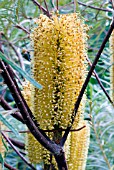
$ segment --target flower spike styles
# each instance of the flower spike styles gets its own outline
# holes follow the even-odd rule
[[[87,38],[86,31],[87,27],[76,13],[71,14],[67,14],[56,16],[58,15],[53,15],[51,19],[41,14],[37,22],[38,26],[34,30],[31,36],[33,42],[34,52],[34,56],[32,60],[32,70],[34,79],[39,82],[43,85],[43,89],[39,91],[36,87],[32,87],[32,102],[33,112],[36,118],[40,123],[41,128],[46,129],[48,128],[51,129],[55,126],[58,128],[65,128],[70,125],[72,112],[73,112],[75,102],[77,98],[85,78],[86,72],[86,66],[85,62],[86,58],[86,42]],[[80,117],[81,112],[80,110],[77,117]]]
[[[33,78],[37,81],[44,87],[40,90],[31,85],[30,89],[31,93],[29,98],[25,95],[25,99],[29,100],[28,102],[36,120],[40,123],[40,128],[44,130],[52,130],[52,132],[47,132],[48,136],[58,144],[62,136],[62,129],[66,129],[71,124],[75,101],[76,101],[79,94],[82,86],[84,82],[86,74],[86,61],[87,51],[86,53],[87,45],[87,36],[86,32],[88,28],[84,23],[79,14],[73,13],[69,14],[59,15],[60,14],[52,15],[50,19],[46,15],[41,14],[39,18],[36,22],[37,26],[36,27],[31,35],[31,38],[34,50],[34,55],[31,62],[32,68],[32,72]],[[28,141],[27,146],[28,154],[29,158],[32,163],[39,163],[43,161],[45,165],[53,164],[56,170],[56,165],[55,161],[47,150],[42,147],[34,138],[32,135],[28,134]],[[78,113],[73,126],[73,130],[79,127],[80,123],[83,119],[83,112],[85,104],[85,99],[83,96],[83,99],[78,110]],[[66,157],[70,160],[72,149],[71,145],[74,133],[75,134],[78,132],[70,132],[69,136],[66,142],[65,148],[69,148],[66,153]]]
[[[110,75],[111,79],[110,77],[111,85],[111,94],[113,102],[114,102],[114,31],[113,31],[110,38],[110,44],[111,58],[111,62]]]
[[[79,126],[82,127],[84,125],[86,125],[86,127],[79,131],[75,132],[70,132],[70,147],[69,151],[70,150],[67,157],[68,157],[67,162],[68,160],[68,164],[69,170],[85,170],[87,157],[89,145],[90,137],[90,128],[87,122],[83,120],[81,122],[80,120]]]

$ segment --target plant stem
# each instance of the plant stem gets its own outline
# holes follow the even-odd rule
[[[56,7],[58,11],[59,1],[60,0],[56,0]]]
[[[93,119],[90,120],[92,120],[91,123],[92,123],[92,127],[94,131],[96,138],[97,141],[101,151],[103,155],[103,157],[109,169],[111,169],[111,167],[106,155],[103,149],[103,147],[100,140],[98,135],[97,132],[96,128],[95,127]],[[91,119],[92,117],[92,102],[90,102],[90,114],[89,112]]]
[[[44,13],[45,14],[49,17],[50,17],[50,13],[42,6],[41,7],[40,3],[35,0],[31,0],[34,4],[38,6],[38,8],[42,10]]]
[[[11,78],[7,69],[8,69],[8,65],[2,61],[0,61],[0,65],[3,71],[2,73],[1,73],[12,94],[12,96],[13,96],[16,103],[20,111],[20,113],[21,113],[26,124],[30,130],[32,134],[36,137],[38,141],[42,143],[42,145],[51,151],[52,151],[52,153],[55,151],[53,147],[50,146],[50,142],[52,143],[54,143],[50,141],[52,140],[47,140],[42,134],[39,130],[38,127],[38,123],[36,127],[36,124],[34,122],[31,111],[30,110],[27,106],[28,106],[21,93],[19,90],[18,86],[14,80],[14,77],[13,79]]]
[[[28,162],[20,153],[12,143],[6,135],[2,132],[1,133],[4,138],[5,138],[8,143],[12,148],[19,156],[24,162],[34,170],[35,170],[37,169],[33,167],[33,165]]]
[[[59,170],[68,170],[68,167],[67,166],[65,157],[64,152],[60,155],[62,156],[58,156],[56,155],[55,157],[58,167]]]
[[[8,139],[12,142],[12,144],[21,149],[24,149],[25,151],[25,144],[19,141],[15,140],[11,138]]]
[[[78,1],[78,4],[92,9],[106,12],[112,12],[112,9],[111,9],[105,8],[107,9],[103,8],[100,8],[95,6],[89,5],[85,3]],[[74,3],[74,2],[75,1],[71,2],[63,6],[60,6],[59,9],[61,9]]]
[[[14,168],[5,162],[4,161],[4,165],[7,169],[12,170],[16,170],[18,169]]]
[[[58,144],[57,144],[53,141],[51,141],[47,135],[39,128],[38,124],[36,124],[34,119],[32,119],[33,117],[32,113],[29,108],[21,93],[17,84],[14,77],[13,76],[12,78],[13,74],[10,69],[9,65],[4,62],[1,59],[0,61],[0,66],[2,70],[2,76],[4,79],[4,80],[9,88],[16,103],[19,109],[21,114],[22,114],[24,120],[29,129],[36,139],[48,150],[55,156],[58,166],[59,169],[62,170],[63,167],[65,169],[63,170],[67,170],[67,164],[65,158],[64,152],[62,147]],[[12,145],[11,141],[10,142]],[[21,155],[20,152],[19,154]],[[61,165],[61,169],[60,167]]]
[[[98,75],[95,70],[93,72],[95,76],[97,81],[98,81],[98,83],[103,91],[107,97],[110,103],[114,106],[113,102],[108,94],[100,80]],[[88,58],[87,59],[88,63],[91,67],[92,65],[92,64]]]
[[[47,0],[44,0],[44,1],[46,8],[48,14],[50,17],[50,14],[48,8],[46,1]]]
[[[24,31],[25,33],[30,34],[30,33],[27,29],[22,26],[18,24],[16,25],[15,26],[15,27]]]
[[[7,40],[6,41],[11,48],[12,48],[19,60],[21,68],[24,70],[25,70],[25,65],[24,67],[23,59],[20,53],[20,51],[19,53],[16,47],[13,43],[9,41],[8,37],[3,33],[2,32],[3,37]],[[18,79],[20,82],[19,78]]]
[[[2,96],[0,96],[0,105],[6,110],[12,110],[12,108]],[[17,112],[15,113],[10,114],[15,118],[23,123],[25,123],[20,113]]]
[[[63,132],[67,129],[59,129],[57,130],[53,129],[51,130],[42,130],[45,132],[51,132],[60,131],[61,132],[62,131]],[[85,125],[77,129],[71,129],[70,132],[80,131],[81,130],[87,126]],[[18,133],[30,133],[30,131],[29,130],[26,130],[22,131],[18,131]],[[2,130],[5,132],[13,132],[10,130]]]
[[[92,125],[97,141],[99,146],[102,153],[104,159],[109,169],[111,169],[111,167],[106,155],[100,140],[95,127],[93,121],[92,123],[93,127]]]

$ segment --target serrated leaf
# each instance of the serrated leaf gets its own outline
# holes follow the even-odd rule
[[[7,126],[15,135],[18,135],[18,131],[6,120],[0,113],[0,121],[4,123],[3,124]]]
[[[5,55],[1,52],[0,53],[0,58],[10,65],[11,65],[11,67],[17,71],[24,77],[29,81],[30,81],[31,85],[32,84],[39,89],[42,89],[42,85],[41,85],[38,83],[32,78],[24,71],[17,65],[11,61],[7,59]]]

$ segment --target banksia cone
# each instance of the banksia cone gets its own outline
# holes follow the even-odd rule
[[[33,42],[34,50],[34,56],[32,60],[32,66],[33,76],[36,81],[43,85],[43,89],[39,91],[36,87],[32,87],[32,104],[33,112],[36,118],[40,124],[41,128],[45,129],[49,128],[50,129],[57,127],[58,128],[66,128],[70,124],[72,112],[73,112],[75,102],[78,96],[85,79],[86,63],[85,65],[86,55],[86,38],[87,40],[86,31],[86,27],[83,22],[77,14],[73,13],[74,14],[67,14],[58,16],[54,14],[51,19],[41,14],[37,22],[39,26],[35,28],[31,38]],[[81,118],[80,117],[81,112],[78,112],[77,118]]]
[[[111,94],[113,102],[114,102],[114,31],[113,31],[110,38],[110,45],[111,59],[111,66],[110,70],[111,84]]]
[[[67,158],[69,170],[84,170],[86,166],[87,155],[88,153],[89,144],[90,132],[90,128],[86,121],[82,120],[81,122],[80,120],[79,127],[83,127],[81,126],[86,125],[86,127],[79,131],[71,132],[70,133],[70,142],[69,146],[70,144],[69,152],[67,156]],[[66,144],[67,146],[67,141]],[[66,148],[65,149],[66,151]]]
[[[48,134],[50,137],[52,139],[58,143],[61,138],[62,132],[56,130],[64,129],[68,127],[71,123],[71,117],[73,112],[75,101],[76,101],[80,91],[85,79],[86,71],[86,63],[85,65],[86,57],[86,43],[87,37],[86,33],[87,27],[79,15],[75,13],[72,14],[54,15],[50,18],[46,16],[41,14],[37,21],[38,27],[36,27],[31,35],[32,40],[34,49],[34,56],[32,59],[32,70],[33,78],[41,84],[42,84],[44,89],[40,90],[31,85],[31,102],[30,100],[31,109],[36,119],[40,124],[40,128],[47,130],[54,130],[54,132]],[[40,143],[36,145],[34,151],[32,150],[35,140],[31,135],[28,139],[28,150],[31,162],[35,163],[39,163],[43,158],[46,164],[50,164],[50,153],[41,146],[39,147]],[[83,118],[82,110],[84,109],[84,99],[78,110],[77,116],[74,123],[73,128],[77,128],[79,123]]]

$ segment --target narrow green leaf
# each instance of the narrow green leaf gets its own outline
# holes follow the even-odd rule
[[[24,71],[17,65],[11,61],[7,59],[5,55],[1,52],[0,53],[0,58],[10,65],[12,66],[12,68],[19,72],[19,73],[29,81],[30,81],[31,85],[32,84],[39,89],[42,89],[42,85],[41,85],[38,83],[32,78]]]
[[[4,160],[1,153],[0,154],[0,164],[2,164],[2,168],[4,168]]]
[[[6,120],[0,113],[0,121],[4,122],[2,123],[4,124],[16,135],[18,135],[18,131]]]
[[[2,142],[7,152],[8,152],[8,148],[7,145],[2,136],[1,135],[2,141]]]

